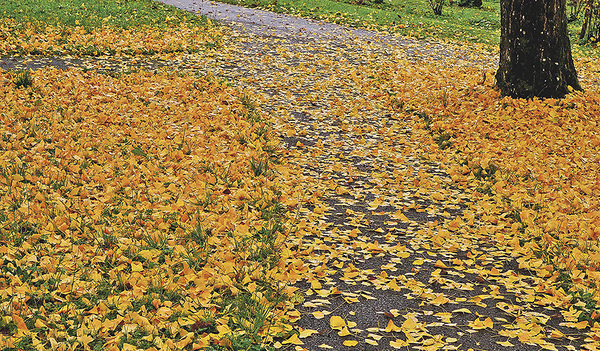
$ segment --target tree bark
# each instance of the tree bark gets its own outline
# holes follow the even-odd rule
[[[581,90],[571,52],[571,47],[567,30],[566,0],[501,0],[501,28],[500,61],[499,68],[496,75],[497,84],[501,91],[502,95],[517,98],[549,97],[556,98],[563,98],[569,91],[569,86],[576,90]]]
[[[586,9],[582,26],[579,37],[579,41],[583,41],[587,33],[587,29],[591,19],[592,9],[593,4],[594,0],[588,0],[586,5]]]
[[[580,43],[584,44],[589,42],[591,38],[598,35],[600,24],[597,20],[600,20],[600,6],[597,1],[593,0],[587,0],[585,7],[585,13],[583,22],[579,37]],[[598,41],[597,37],[595,41]]]

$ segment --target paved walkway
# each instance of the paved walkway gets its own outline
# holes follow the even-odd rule
[[[232,28],[230,39],[212,56],[189,61],[190,69],[208,71],[246,90],[261,103],[261,109],[269,113],[285,144],[288,163],[302,170],[296,180],[311,198],[301,218],[307,222],[302,237],[295,239],[296,248],[305,251],[313,274],[296,285],[306,293],[304,302],[297,307],[302,313],[297,325],[313,335],[302,339],[303,345],[298,348],[345,350],[344,341],[355,340],[357,350],[393,350],[395,345],[404,349],[504,350],[498,342],[512,341],[515,350],[539,350],[540,344],[499,335],[501,330],[517,333],[511,326],[544,319],[542,334],[560,327],[562,320],[540,307],[522,300],[532,277],[521,271],[508,249],[479,238],[455,239],[459,247],[452,252],[436,248],[426,231],[440,223],[479,210],[470,189],[458,187],[444,170],[447,165],[430,159],[422,145],[417,143],[416,117],[400,109],[392,109],[375,96],[395,93],[383,91],[378,77],[409,76],[429,75],[416,61],[437,59],[440,65],[475,66],[481,69],[493,67],[493,58],[483,61],[471,59],[468,54],[454,47],[383,36],[370,32],[224,4],[187,0],[160,0],[221,21]],[[455,199],[453,203],[432,200],[414,180],[430,184]],[[333,330],[330,324],[332,315],[343,317],[346,328]],[[478,328],[477,322],[489,317],[494,321],[494,328]],[[451,262],[456,259],[471,262],[469,267],[453,267]],[[557,341],[563,345],[581,345],[582,339]],[[481,274],[492,268],[503,273],[496,276]],[[409,347],[398,341],[412,339]],[[406,81],[405,86],[425,83]]]
[[[359,39],[380,44],[402,50],[408,55],[414,58],[429,59],[436,59],[459,58],[466,61],[474,61],[467,51],[455,46],[445,45],[441,43],[421,41],[399,36],[381,34],[370,30],[356,29],[345,26],[288,15],[211,1],[199,0],[158,0],[160,1],[197,14],[203,15],[237,29],[260,36],[268,36],[284,38],[294,41],[303,39],[314,40],[320,39],[335,40],[348,40]],[[476,59],[478,64],[495,65],[497,60],[491,57],[491,60],[483,62]]]
[[[218,2],[198,0],[161,0],[161,2],[175,6],[185,10],[203,15],[220,22],[239,27],[241,24],[245,31],[258,35],[268,35],[286,37],[295,37],[300,36],[307,37],[336,38],[340,39],[356,37],[369,38],[382,37],[373,32],[364,30],[359,30],[333,24],[311,20],[293,16],[274,13],[257,9],[252,9]]]

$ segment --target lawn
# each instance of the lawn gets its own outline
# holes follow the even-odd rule
[[[457,39],[490,44],[497,44],[499,40],[500,17],[499,6],[499,1],[484,1],[484,6],[480,9],[448,5],[444,7],[443,16],[435,16],[425,0],[386,0],[376,1],[349,0],[345,1],[317,0],[296,1],[292,0],[228,0],[225,2],[251,7],[267,8],[274,11],[295,14],[300,16],[365,28],[370,28],[409,36],[421,39]]]
[[[490,46],[488,50],[494,51],[499,44],[500,36],[500,0],[484,0],[482,8],[474,8],[459,6],[459,1],[452,1],[444,5],[441,16],[434,15],[433,11],[426,0],[305,0],[301,1],[291,0],[224,0],[223,2],[245,6],[262,8],[277,12],[293,14],[298,16],[390,33],[395,33],[424,40],[440,40],[444,41],[478,43]],[[571,41],[576,51],[582,50],[584,55],[597,55],[597,50],[593,50],[588,46],[581,46],[577,45],[582,22],[582,13],[578,12],[575,20],[569,22],[569,30]],[[569,17],[573,12],[573,8],[568,6]]]
[[[108,55],[143,55],[166,54],[181,52],[195,52],[217,46],[220,35],[216,26],[204,17],[194,15],[151,0],[121,1],[44,1],[34,0],[14,1],[8,0],[0,4],[0,48],[1,55],[50,55],[54,56],[75,55],[95,56]]]
[[[214,76],[188,73],[135,71],[104,73],[74,69],[62,70],[47,68],[36,71],[0,71],[0,311],[0,347],[4,350],[39,349],[126,349],[168,347],[176,349],[260,344],[290,331],[284,324],[291,289],[284,284],[293,270],[283,264],[289,255],[284,243],[291,230],[286,219],[288,207],[298,201],[287,198],[288,190],[278,179],[278,151],[266,118],[249,95]],[[151,60],[215,51],[222,36],[222,28],[205,19],[152,1],[28,1],[2,2],[0,56],[33,54],[72,57],[137,57]]]

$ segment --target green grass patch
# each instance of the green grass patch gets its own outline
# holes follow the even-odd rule
[[[419,39],[439,39],[463,42],[481,43],[495,46],[499,45],[501,23],[500,18],[500,0],[484,0],[482,8],[474,8],[457,6],[460,1],[455,1],[451,4],[446,2],[442,10],[442,15],[436,16],[426,0],[306,0],[300,2],[293,0],[221,0],[225,2],[250,7],[257,7],[281,13],[285,13],[361,28],[373,29],[393,33],[397,33]],[[569,29],[571,36],[571,42],[576,46],[578,33],[581,27],[581,18],[570,22]]]
[[[40,55],[45,56],[62,56],[66,55],[91,56],[152,55],[178,53],[191,53],[219,48],[222,35],[219,25],[215,25],[204,17],[181,10],[154,0],[109,0],[85,2],[81,0],[8,0],[0,2],[0,56]]]
[[[10,18],[22,23],[31,22],[40,22],[51,25],[83,26],[87,31],[107,25],[128,29],[145,25],[157,28],[176,26],[183,22],[200,26],[207,24],[206,17],[199,16],[153,0],[108,0],[96,1],[74,0],[6,0],[0,2],[0,18]]]
[[[435,16],[426,0],[345,0],[341,1],[321,0],[308,0],[300,2],[292,0],[223,0],[227,2],[249,7],[257,7],[269,9],[281,13],[290,13],[306,17],[363,28],[369,28],[393,32],[421,39],[433,38],[458,39],[489,44],[497,44],[499,40],[500,18],[500,7],[499,0],[484,1],[482,8],[473,8],[461,7],[455,4],[444,6],[442,16]]]

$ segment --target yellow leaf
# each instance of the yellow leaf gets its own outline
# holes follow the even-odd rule
[[[369,203],[369,209],[375,209],[379,207],[383,202],[383,199],[381,198],[377,198]]]
[[[193,340],[193,333],[188,333],[188,335],[184,338],[176,343],[177,349],[182,350],[186,348],[186,346],[190,344]],[[137,351],[137,348],[136,349]]]
[[[398,285],[396,280],[394,279],[393,279],[386,285],[390,288],[395,291],[400,291],[401,289]]]
[[[394,324],[393,320],[390,319],[384,331],[387,332],[397,332],[402,330],[403,329],[399,327]]]
[[[317,330],[309,329],[302,329],[299,334],[299,338],[306,338],[314,334],[318,333],[318,331]]]
[[[79,337],[77,337],[77,340],[81,342],[85,345],[87,345],[94,340],[94,338],[88,335],[83,335]]]
[[[328,349],[332,349],[334,348],[326,344],[322,344],[318,346],[319,348]]]
[[[407,222],[410,220],[403,214],[402,210],[399,210],[390,216],[394,219],[397,219],[403,221],[403,222]]]
[[[138,254],[147,260],[151,260],[156,257],[157,257],[160,252],[161,251],[155,250],[157,249],[154,249],[150,250],[142,250],[138,252]]]
[[[312,312],[312,314],[316,319],[320,319],[324,318],[325,314],[321,311],[314,311],[316,312]]]
[[[485,170],[487,170],[489,168],[489,164],[490,160],[489,158],[484,158],[480,160],[480,166]]]
[[[409,343],[403,340],[397,339],[394,341],[390,341],[390,346],[397,349],[401,349],[401,348],[409,346]]]
[[[287,344],[302,345],[304,344],[299,338],[297,334],[293,334],[291,337],[281,343],[283,344]]]
[[[131,263],[131,268],[132,272],[142,272],[144,270],[143,267],[142,263],[135,261]]]
[[[19,316],[15,314],[12,314],[12,319],[13,321],[16,325],[18,329],[17,331],[17,335],[19,336],[23,335],[28,332],[28,329],[23,319]]]
[[[406,258],[410,257],[410,252],[400,252],[395,255],[401,258]]]
[[[449,267],[445,265],[441,260],[437,260],[434,266],[434,267],[438,268],[442,268],[446,269]]]
[[[363,341],[368,344],[377,346],[378,345],[377,341],[370,339],[366,339]]]
[[[407,318],[403,324],[402,326],[402,330],[407,331],[411,331],[416,329],[418,325],[415,321],[410,318]]]
[[[467,313],[471,314],[472,313],[469,309],[465,308],[461,308],[459,309],[454,310],[451,312],[456,313]]]
[[[439,294],[438,294],[436,298],[430,302],[432,305],[439,306],[447,303],[451,301],[441,293]]]
[[[210,336],[208,335],[206,336],[201,338],[197,338],[197,342],[198,341],[194,346],[196,346],[196,345],[201,348],[208,348],[206,347],[210,346]]]
[[[338,335],[344,337],[342,336],[346,336],[351,335],[351,334],[348,329],[347,327],[343,327],[338,333]]]
[[[369,337],[377,341],[378,341],[382,338],[384,337],[382,335],[372,334],[374,333],[369,333],[368,336]]]
[[[507,340],[508,341],[501,341],[503,342],[497,341],[496,342],[497,344],[507,347],[512,347],[515,345],[511,343]]]
[[[443,321],[441,322],[447,323],[451,323],[451,320],[452,314],[448,312],[439,312],[434,314],[436,315],[434,316],[438,316]]]
[[[358,341],[354,340],[345,340],[343,343],[344,346],[351,347],[356,346],[358,343]]]
[[[42,320],[38,318],[37,320],[36,318],[35,327],[38,328],[44,328],[48,326],[42,321]]]
[[[474,321],[473,322],[469,322],[469,327],[470,327],[476,330],[490,328],[490,329],[493,328],[493,322],[489,317],[482,321],[478,318]]]
[[[342,328],[346,327],[346,323],[344,319],[342,317],[338,316],[332,316],[330,319],[330,327],[333,329],[342,330]]]
[[[437,201],[442,201],[444,200],[444,196],[438,192],[435,192],[432,194],[432,198]]]

